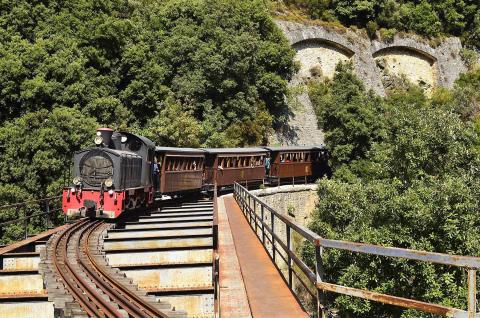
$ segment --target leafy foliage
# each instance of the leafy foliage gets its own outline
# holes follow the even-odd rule
[[[320,199],[310,225],[313,230],[323,236],[330,238],[454,254],[480,256],[478,245],[480,217],[477,212],[480,208],[479,155],[478,104],[480,79],[478,71],[463,75],[456,83],[453,90],[440,89],[428,100],[419,88],[411,87],[406,91],[396,92],[382,100],[366,91],[347,65],[338,65],[333,81],[322,84],[313,84],[309,92],[317,111],[321,127],[326,130],[326,142],[332,153],[335,170],[333,180],[320,180],[318,193]],[[466,309],[466,271],[433,264],[357,254],[326,249],[324,261],[327,281],[354,287]],[[340,316],[361,317],[432,317],[428,315],[342,296],[329,294],[329,303],[340,310]],[[313,251],[311,246],[305,246],[303,252],[305,259],[312,264]]]
[[[480,13],[478,1],[474,0],[464,0],[460,1],[450,0],[421,0],[417,1],[411,0],[403,1],[395,0],[284,0],[280,2],[306,9],[311,18],[329,21],[339,21],[345,25],[367,28],[369,35],[373,33],[374,25],[378,28],[394,29],[402,31],[412,31],[425,36],[433,37],[443,33],[461,36],[467,45],[480,47]]]
[[[294,51],[275,24],[262,0],[153,0],[128,1],[118,0],[90,0],[68,1],[61,0],[19,1],[0,0],[0,205],[58,193],[62,183],[62,173],[68,169],[73,151],[90,143],[95,128],[100,125],[139,132],[166,146],[237,146],[264,142],[273,123],[273,114],[286,107],[284,96],[287,90],[287,81],[295,70],[293,61]],[[19,215],[16,211],[0,212],[1,221]],[[13,227],[5,230],[11,238],[20,233]]]
[[[29,113],[15,120],[6,122],[0,129],[0,201],[2,205],[58,195],[60,190],[65,183],[65,178],[69,176],[71,158],[74,152],[90,144],[98,125],[94,119],[84,116],[77,110],[63,107],[59,107],[50,112],[45,110]],[[37,204],[27,205],[26,209],[1,211],[0,220],[7,221],[39,211],[40,206]],[[1,229],[5,234],[1,237],[4,241],[19,237],[23,223],[6,226]],[[30,226],[38,229],[42,225],[35,220]]]
[[[0,123],[20,116],[28,112],[65,106],[81,110],[85,115],[95,117],[100,124],[121,128],[134,127],[142,129],[152,117],[158,116],[174,103],[181,105],[201,125],[198,143],[206,145],[237,145],[245,143],[261,143],[266,137],[266,129],[252,136],[248,131],[257,130],[256,117],[263,117],[286,106],[284,100],[287,80],[294,71],[293,58],[294,52],[277,28],[260,0],[245,0],[241,1],[183,0],[129,2],[117,0],[96,1],[86,0],[72,2],[55,0],[35,2],[24,1],[1,1],[0,38]],[[242,134],[225,134],[217,137],[212,130],[225,131],[231,126],[240,127]],[[171,116],[172,121],[156,122],[165,125],[159,128],[170,132],[180,124]],[[176,145],[181,140],[169,138],[169,145]],[[271,117],[260,124],[270,123]]]

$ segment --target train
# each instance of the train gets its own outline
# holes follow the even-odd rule
[[[231,148],[182,148],[157,146],[148,138],[128,132],[115,131],[109,128],[99,128],[96,133],[93,147],[74,152],[71,184],[63,189],[62,200],[63,213],[68,217],[85,217],[109,219],[115,219],[127,211],[152,205],[157,198],[180,196],[193,193],[212,193],[213,189],[224,190],[231,189],[236,182],[253,187],[263,184],[276,185],[287,183],[308,183],[325,176],[330,177],[331,171],[328,165],[328,151],[323,145],[309,146]]]

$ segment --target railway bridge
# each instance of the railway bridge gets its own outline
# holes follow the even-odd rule
[[[0,248],[0,317],[269,317],[336,317],[335,311],[326,306],[325,297],[328,293],[341,294],[448,317],[479,317],[476,306],[476,272],[480,266],[480,258],[442,254],[326,239],[298,224],[283,211],[277,211],[236,182],[233,192],[208,198],[201,197],[166,200],[151,209],[144,209],[112,223],[82,219],[32,235],[28,232],[29,222],[36,218],[48,224],[58,210],[52,208],[57,197],[40,200],[46,211],[0,224],[19,222],[24,225],[25,240]],[[468,275],[468,309],[460,309],[358,289],[325,280],[322,265],[323,249],[335,249],[357,253],[405,259],[464,268]],[[304,243],[310,244],[315,251],[315,263],[307,265],[299,256],[298,247]],[[27,209],[29,202],[1,207],[0,209]]]

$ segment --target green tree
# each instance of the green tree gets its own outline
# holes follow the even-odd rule
[[[65,179],[69,174],[73,152],[92,144],[93,136],[98,125],[94,119],[84,116],[77,110],[71,108],[59,107],[50,112],[45,110],[29,113],[17,119],[5,123],[0,129],[0,205],[59,195],[64,184],[70,181]],[[9,210],[0,212],[0,221],[6,221],[21,217],[26,213],[30,214],[39,211],[40,205],[32,204],[21,210]],[[0,237],[4,242],[20,238],[23,233],[22,225],[14,224],[2,228],[3,235]],[[33,229],[40,229],[43,225],[37,219],[29,226]]]
[[[319,115],[319,121],[326,134],[326,143],[333,147],[332,160],[335,164],[334,180],[320,180],[318,194],[320,199],[310,225],[311,229],[323,236],[329,238],[453,254],[479,256],[477,228],[480,220],[477,212],[480,208],[479,155],[479,133],[475,110],[478,103],[477,87],[480,83],[477,72],[465,74],[457,81],[453,90],[439,89],[428,100],[419,88],[411,87],[407,90],[394,93],[373,103],[350,70],[340,64],[332,81],[325,84],[315,84],[309,92]],[[327,281],[358,288],[466,309],[466,272],[432,264],[350,253],[327,249],[323,258]],[[329,305],[338,308],[341,316],[360,317],[396,317],[407,318],[432,316],[417,312],[333,294],[328,294]],[[313,267],[314,253],[312,246],[303,247],[303,257]],[[334,90],[342,86],[342,93]]]

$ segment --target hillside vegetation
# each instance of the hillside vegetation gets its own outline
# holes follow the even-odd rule
[[[263,143],[276,121],[283,119],[273,116],[286,106],[284,100],[288,80],[295,70],[293,60],[294,52],[273,21],[262,0],[150,0],[134,1],[112,0],[59,0],[19,1],[0,0],[0,205],[36,197],[58,194],[70,165],[72,152],[93,143],[94,129],[100,125],[142,133],[163,146],[238,146]],[[18,211],[0,212],[0,222],[18,216]],[[2,230],[9,233],[4,239],[18,237],[18,229],[13,226]]]
[[[337,21],[347,27],[354,26],[367,29],[369,34],[373,35],[375,31],[381,28],[390,33],[397,31],[410,31],[428,37],[434,37],[445,34],[461,37],[465,45],[472,47],[480,48],[480,3],[476,0],[353,0],[274,0],[274,4],[290,6],[295,9],[301,9],[309,18],[333,22]]]
[[[421,89],[412,85],[405,90],[392,91],[387,98],[381,98],[367,91],[352,70],[352,66],[339,64],[333,80],[326,82],[311,82],[309,93],[317,113],[320,127],[325,131],[325,139],[332,156],[333,179],[319,181],[319,204],[312,216],[311,229],[323,236],[329,238],[461,255],[480,256],[480,233],[478,229],[480,222],[480,128],[478,116],[480,104],[480,69],[460,76],[452,90],[437,89],[429,100]],[[466,309],[467,299],[466,271],[427,263],[327,250],[324,259],[326,281],[364,289]],[[340,310],[340,317],[371,318],[405,318],[434,316],[367,301],[329,294],[329,306]],[[306,246],[303,251],[305,259],[312,264],[315,255],[311,246]]]

